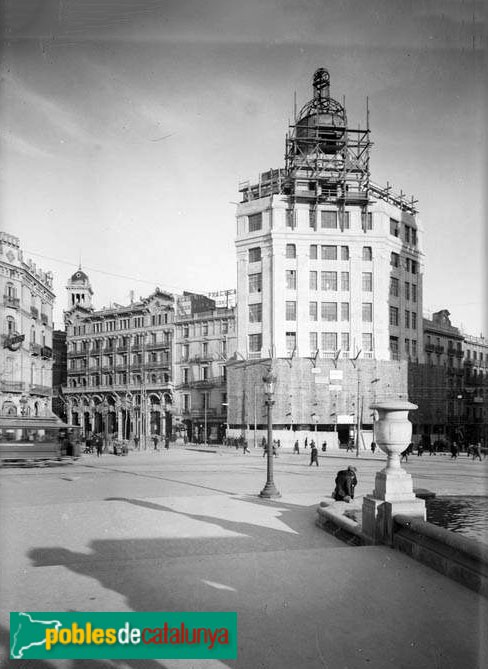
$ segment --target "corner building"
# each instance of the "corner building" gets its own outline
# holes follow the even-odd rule
[[[51,416],[52,372],[53,305],[55,299],[52,273],[43,271],[30,260],[25,260],[19,238],[5,232],[0,232],[0,291],[2,301],[0,305],[1,337],[0,360],[0,411],[1,415]]]
[[[349,128],[344,107],[329,96],[329,74],[323,68],[314,74],[313,99],[304,106],[286,137],[286,168],[262,173],[257,184],[241,183],[242,202],[237,207],[238,315],[238,351],[249,358],[269,357],[308,356],[332,357],[359,357],[383,360],[418,360],[422,358],[422,280],[423,268],[422,233],[414,201],[392,193],[391,188],[380,188],[371,181],[369,167],[370,131]]]
[[[301,110],[290,127],[285,142],[285,167],[262,173],[256,183],[240,183],[241,202],[237,208],[237,351],[247,360],[288,358],[291,362],[306,358],[314,361],[349,359],[360,365],[364,359],[395,363],[423,361],[422,332],[422,281],[423,269],[422,232],[415,201],[372,182],[370,174],[370,154],[371,144],[368,112],[365,130],[349,126],[344,106],[330,96],[330,78],[326,69],[318,69],[313,76],[313,97]],[[398,397],[405,387],[389,384],[386,369],[383,365],[384,394]],[[328,418],[322,415],[323,427],[327,430]],[[278,423],[285,423],[284,417],[278,417]],[[303,398],[312,405],[314,398]],[[354,364],[344,368],[354,370]]]

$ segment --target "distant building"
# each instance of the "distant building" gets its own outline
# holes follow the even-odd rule
[[[449,310],[443,309],[433,314],[431,318],[423,318],[424,339],[423,343],[425,364],[409,364],[409,399],[418,405],[418,410],[411,414],[415,434],[430,434],[434,437],[456,438],[464,421],[462,396],[464,371],[463,362],[463,333],[451,324]]]
[[[464,390],[462,394],[462,399],[464,407],[465,433],[466,440],[472,443],[484,440],[484,446],[488,446],[488,342],[484,336],[477,337],[465,334],[463,343],[464,355]]]
[[[31,260],[25,261],[18,237],[0,231],[0,311],[1,333],[0,364],[0,412],[4,415],[51,415],[52,377],[52,363],[53,304],[55,299],[52,274],[41,270]]]
[[[235,309],[224,307],[217,308],[213,300],[211,305],[194,302],[189,311],[187,297],[178,298],[175,326],[175,386],[177,402],[176,410],[185,426],[187,438],[197,443],[214,442],[221,442],[226,433],[228,404],[227,391],[226,362],[235,353],[236,339]],[[226,303],[232,291],[225,291]]]

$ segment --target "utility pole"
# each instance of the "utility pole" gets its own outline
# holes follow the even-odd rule
[[[257,447],[257,398],[256,394],[257,388],[255,384],[254,389],[254,449],[258,448]]]
[[[356,410],[356,424],[357,422],[356,429],[356,457],[359,457],[359,441],[361,420],[360,399],[360,369],[358,365],[357,372],[358,370],[357,379],[357,387]]]

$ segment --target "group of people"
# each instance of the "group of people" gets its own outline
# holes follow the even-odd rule
[[[88,433],[85,439],[85,453],[93,453],[94,451],[97,453],[97,457],[101,457],[104,449],[104,442],[103,438],[101,434],[93,434]]]
[[[158,449],[159,442],[159,438],[157,434],[152,435],[153,446],[154,444],[154,450],[157,451]],[[164,448],[169,451],[170,445],[170,440],[168,436],[164,436]]]
[[[318,467],[318,450],[314,440],[312,439],[310,442],[310,447],[311,457],[310,464],[316,463]],[[300,447],[298,439],[294,443],[293,453],[300,454]],[[324,454],[327,450],[327,442],[323,441],[321,449]],[[304,443],[304,448],[307,449],[308,445],[308,437],[306,437]]]

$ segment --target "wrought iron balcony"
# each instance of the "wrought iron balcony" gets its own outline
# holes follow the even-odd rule
[[[41,352],[42,348],[40,344],[35,343],[31,342],[30,345],[30,349],[31,355],[36,356],[42,355],[41,354]]]

